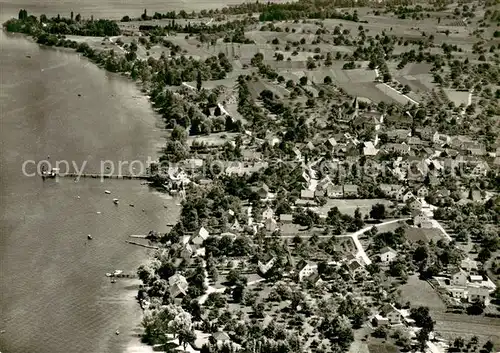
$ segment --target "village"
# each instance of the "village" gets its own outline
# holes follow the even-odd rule
[[[164,122],[168,138],[158,161],[150,165],[147,177],[152,187],[179,199],[180,215],[167,233],[149,232],[151,260],[137,270],[142,284],[137,297],[144,312],[142,339],[157,351],[220,352],[346,352],[357,353],[416,352],[497,352],[500,347],[500,197],[499,82],[500,16],[495,1],[407,3],[380,2],[316,1],[300,0],[294,3],[250,3],[210,11],[130,14],[117,21],[75,19],[30,17],[24,12],[4,25],[8,31],[32,34],[40,44],[72,48],[108,70],[136,80]]]
[[[300,0],[293,2],[245,3],[213,11],[124,14],[121,20],[83,19],[80,14],[53,18],[31,16],[24,10],[3,25],[6,30],[30,35],[41,45],[70,48],[114,74],[120,74],[135,81],[160,117],[167,137],[159,159],[149,165],[148,173],[137,178],[147,180],[151,188],[174,197],[178,203],[178,221],[163,233],[153,231],[132,243],[149,249],[151,259],[136,271],[141,283],[137,297],[143,312],[141,339],[159,352],[248,353],[298,353],[499,352],[500,348],[500,118],[500,12],[496,0],[407,2],[397,1]]]
[[[155,253],[152,263],[142,266],[138,273],[144,284],[138,296],[145,313],[145,341],[155,346],[194,352],[409,352],[493,352],[500,344],[500,323],[498,277],[499,222],[498,171],[500,164],[497,123],[489,124],[487,116],[498,114],[498,105],[470,88],[462,104],[451,92],[423,77],[433,71],[430,61],[406,64],[405,74],[389,62],[372,68],[373,57],[346,69],[352,51],[336,56],[345,59],[338,69],[318,43],[326,45],[329,30],[336,31],[327,21],[298,25],[299,21],[258,24],[261,29],[244,33],[254,44],[218,44],[220,60],[230,59],[234,67],[224,79],[205,81],[198,77],[162,94],[170,106],[160,109],[172,131],[161,161],[150,166],[154,186],[182,199],[180,220],[169,233],[151,238],[166,246]],[[168,40],[200,58],[212,49],[198,44],[195,50],[193,38],[168,35]],[[158,21],[151,20],[143,30],[151,35]],[[301,45],[305,47],[289,55],[285,46]],[[304,41],[288,33],[302,28]],[[496,132],[493,139],[485,135],[487,125]],[[397,78],[384,80],[382,70]],[[179,117],[188,111],[189,119]]]

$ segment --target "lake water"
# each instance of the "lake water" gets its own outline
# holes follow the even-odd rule
[[[123,279],[112,284],[104,274],[115,269],[133,272],[147,257],[149,250],[124,243],[130,234],[143,234],[150,230],[164,231],[176,218],[175,202],[151,191],[137,181],[98,180],[84,179],[77,183],[70,179],[57,181],[24,176],[21,167],[25,160],[39,161],[43,159],[75,161],[79,166],[86,160],[86,172],[100,171],[100,160],[135,160],[146,161],[149,155],[154,158],[164,139],[161,122],[134,84],[118,76],[108,74],[71,51],[42,48],[24,38],[0,33],[0,229],[0,331],[0,352],[5,353],[89,353],[124,352],[134,337],[141,313],[133,298],[136,293],[136,281]],[[200,3],[175,3],[136,1],[71,0],[49,1],[0,1],[1,21],[16,15],[20,7],[25,8],[31,13],[52,15],[73,12],[102,17],[140,14],[145,7],[151,10],[168,11],[174,9],[200,7]],[[115,196],[121,200],[119,207],[112,203]],[[87,234],[92,234],[93,240],[87,241]],[[220,6],[213,2],[206,7]],[[110,190],[112,195],[105,194],[103,190]]]

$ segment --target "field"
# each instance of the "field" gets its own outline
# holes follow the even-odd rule
[[[405,301],[409,301],[412,307],[419,306],[425,306],[430,308],[432,318],[436,321],[435,328],[437,333],[444,338],[450,338],[463,337],[467,340],[474,335],[478,336],[483,343],[489,339],[493,340],[497,345],[500,344],[500,319],[496,318],[470,316],[465,314],[458,314],[446,313],[446,306],[433,289],[427,282],[419,280],[416,274],[408,278],[408,282],[401,287],[401,295]]]
[[[326,215],[331,207],[337,207],[341,213],[348,214],[353,216],[357,207],[359,207],[361,212],[363,216],[369,213],[372,206],[378,203],[386,204],[386,207],[392,204],[390,201],[383,199],[329,199],[326,205],[318,208],[321,213]]]
[[[435,311],[440,312],[446,310],[446,306],[434,290],[426,281],[422,281],[418,279],[418,275],[414,275],[409,277],[407,283],[401,287],[401,295],[405,301],[409,301],[412,307],[419,306],[426,306],[430,308],[433,312]]]

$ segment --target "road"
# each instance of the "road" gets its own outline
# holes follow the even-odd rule
[[[398,219],[387,221],[374,225],[364,228],[356,232],[350,234],[338,235],[335,237],[340,238],[352,238],[357,250],[356,258],[362,258],[365,264],[367,265],[371,264],[371,261],[365,252],[360,241],[359,241],[358,237],[368,231],[374,227],[378,228],[378,227],[396,223],[399,222],[408,220],[412,218],[401,218],[403,219]],[[293,234],[289,235],[281,235],[280,238],[293,238],[297,236],[297,234]],[[331,238],[331,235],[319,235],[318,238]],[[309,238],[312,236],[304,234],[305,235],[299,235],[299,237],[304,238]],[[272,237],[272,235],[268,235],[265,237]]]
[[[371,226],[362,229],[354,233],[350,234],[342,235],[336,237],[348,237],[352,238],[353,241],[356,246],[357,250],[356,258],[362,258],[366,265],[372,264],[371,263],[371,261],[364,250],[361,243],[358,238],[360,234],[361,235],[373,228],[373,226]],[[378,227],[396,223],[401,221],[405,221],[411,219],[409,218],[402,218],[404,219],[399,219],[388,221],[376,225],[374,226],[378,228]]]

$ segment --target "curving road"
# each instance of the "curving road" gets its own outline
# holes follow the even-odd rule
[[[364,250],[358,238],[360,234],[361,235],[373,228],[374,226],[378,228],[378,227],[387,225],[411,219],[412,218],[404,218],[400,219],[392,220],[380,223],[376,225],[364,228],[358,231],[351,234],[342,235],[336,236],[340,238],[347,237],[351,237],[353,241],[356,246],[357,250],[356,258],[362,258],[366,265],[371,264],[371,261]]]

